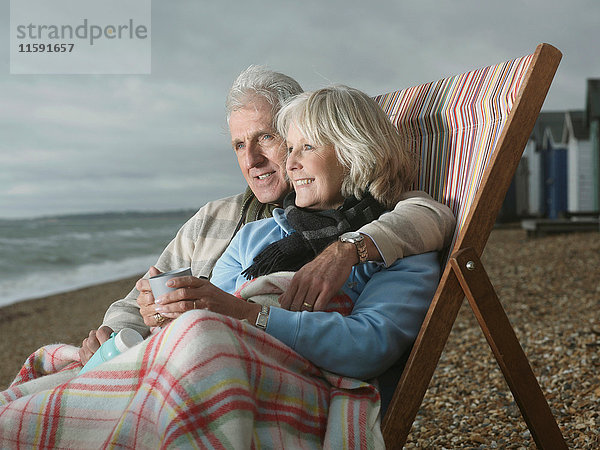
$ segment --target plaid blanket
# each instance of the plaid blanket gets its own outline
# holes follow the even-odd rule
[[[137,346],[81,376],[75,376],[81,367],[75,346],[55,345],[43,347],[29,358],[17,378],[6,391],[0,393],[0,447],[91,448],[103,447],[146,448],[170,447],[187,448],[384,448],[379,425],[379,395],[375,387],[365,382],[332,374],[321,370],[276,339],[248,324],[208,311],[194,310],[183,315],[164,329]]]

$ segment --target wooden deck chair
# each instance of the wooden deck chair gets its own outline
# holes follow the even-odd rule
[[[483,250],[561,58],[561,52],[547,44],[540,44],[531,55],[435,82],[375,97],[406,139],[406,145],[420,155],[420,177],[417,188],[427,191],[436,199],[450,206],[457,218],[457,227],[440,283],[382,423],[383,434],[388,448],[401,448],[405,443],[465,295],[470,304],[538,447],[543,448],[566,448],[565,442],[536,379],[479,258]]]

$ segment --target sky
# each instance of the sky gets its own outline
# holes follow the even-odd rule
[[[561,50],[564,56],[542,110],[585,109],[586,78],[600,78],[600,2],[596,0],[517,0],[391,1],[318,0],[213,1],[185,0],[153,2],[151,29],[151,74],[136,75],[10,75],[10,0],[0,1],[0,219],[92,212],[197,208],[209,200],[239,193],[245,186],[231,147],[225,117],[224,100],[235,77],[250,64],[263,64],[294,77],[307,91],[334,83],[350,85],[373,95],[428,82],[532,53],[538,43],[547,42]]]

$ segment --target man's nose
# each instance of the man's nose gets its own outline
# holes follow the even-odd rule
[[[261,151],[261,149],[259,145],[255,143],[251,143],[246,147],[245,157],[246,167],[249,169],[258,165],[263,162],[265,158]]]

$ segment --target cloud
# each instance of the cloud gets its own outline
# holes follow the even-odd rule
[[[585,78],[600,76],[600,60],[595,45],[600,33],[596,23],[600,8],[596,0],[579,0],[574,4],[555,0],[497,1],[458,0],[454,2],[424,1],[365,2],[354,0],[283,2],[272,0],[260,2],[200,2],[185,0],[177,2],[152,2],[152,75],[9,75],[9,45],[6,33],[0,51],[0,184],[0,217],[34,215],[65,212],[196,207],[209,200],[241,191],[244,183],[231,150],[224,118],[224,99],[235,76],[251,63],[264,64],[295,77],[307,90],[331,83],[345,83],[373,95],[430,81],[530,53],[539,42],[551,42],[566,54],[544,105],[548,109],[584,109]],[[9,29],[8,14],[1,14],[0,26]]]

